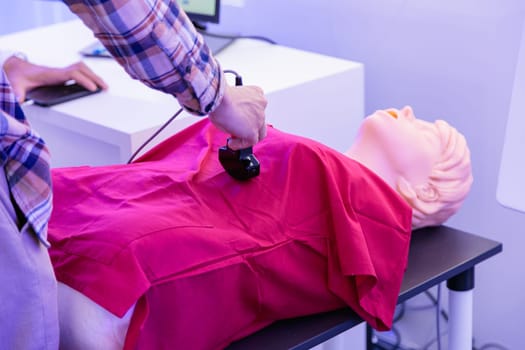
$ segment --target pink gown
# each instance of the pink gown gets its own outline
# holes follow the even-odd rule
[[[378,331],[390,329],[403,274],[406,268],[411,228],[411,209],[400,196],[371,171],[346,156],[315,141],[285,133],[270,127],[266,138],[253,149],[261,164],[261,175],[246,182],[236,181],[225,172],[218,160],[217,149],[225,144],[227,136],[204,119],[160,144],[132,164],[97,167],[62,168],[53,170],[54,210],[49,226],[50,252],[58,280],[79,291],[117,316],[122,316],[132,305],[136,306],[126,337],[125,349],[219,349],[266,326],[276,320],[327,311],[348,306]]]

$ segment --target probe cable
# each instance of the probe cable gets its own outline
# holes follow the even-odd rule
[[[141,150],[150,142],[163,130],[183,111],[183,108],[181,108],[169,119],[142,144],[132,155],[127,162],[127,164],[130,164]]]
[[[184,110],[181,108],[172,116],[142,144],[131,156],[127,162],[129,165],[135,158],[143,149],[150,142],[161,132]],[[242,85],[242,77],[238,73],[233,70],[225,70],[222,72],[233,74],[235,77],[235,85],[237,86]]]

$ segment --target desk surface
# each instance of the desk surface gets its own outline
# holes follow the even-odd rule
[[[167,121],[181,107],[173,96],[150,88],[138,81],[130,78],[124,70],[115,60],[106,58],[84,58],[78,53],[85,47],[96,41],[92,33],[79,19],[6,35],[0,37],[0,48],[25,52],[31,62],[52,66],[61,66],[73,63],[81,59],[108,83],[109,89],[100,93],[47,108],[28,103],[24,104],[23,108],[29,121],[47,142],[52,153],[52,166],[103,165],[126,162],[132,153]],[[232,69],[242,75],[244,84],[261,86],[269,100],[266,112],[267,122],[284,131],[312,138],[338,150],[345,151],[349,141],[355,136],[364,114],[364,66],[360,63],[269,43],[259,40],[239,39],[216,56],[223,69]],[[200,119],[184,111],[160,134],[143,151]],[[227,79],[232,80],[233,75],[227,74]]]
[[[83,129],[92,125],[95,136],[102,128],[114,130],[115,134],[109,136],[118,137],[117,132],[128,134],[162,125],[180,106],[173,96],[150,88],[138,81],[131,79],[121,66],[114,59],[81,57],[80,50],[96,41],[91,31],[78,20],[74,20],[5,35],[0,37],[0,49],[25,52],[31,62],[52,66],[62,66],[82,60],[108,83],[109,89],[99,94],[53,106],[51,110],[73,117],[68,119],[67,127]],[[350,61],[272,44],[258,40],[237,40],[217,56],[223,69],[233,69],[243,76],[244,85],[257,84],[268,94],[353,69],[362,69],[362,64]],[[41,108],[35,106],[35,110],[41,113],[46,112]],[[183,113],[178,119],[189,117],[188,113]],[[57,120],[57,124],[64,125],[64,120]]]
[[[408,266],[402,284],[398,304],[426,290],[431,287],[473,267],[477,264],[497,254],[502,251],[502,244],[498,242],[445,226],[426,228],[415,231],[412,236],[409,255]],[[281,349],[309,349],[361,323],[362,319],[349,309],[341,309],[334,311],[310,316],[279,321],[264,329],[231,345],[228,350],[248,349],[252,350]]]

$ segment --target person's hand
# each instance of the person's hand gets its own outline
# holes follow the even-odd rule
[[[25,97],[27,92],[39,86],[62,84],[72,79],[92,92],[98,88],[107,89],[107,85],[102,78],[97,75],[83,62],[77,62],[66,67],[58,68],[37,65],[15,56],[12,56],[5,61],[4,65],[4,69],[10,82],[16,97],[19,102],[25,101]]]
[[[265,109],[267,105],[267,101],[261,88],[254,86],[231,86],[227,85],[225,90],[223,98],[220,104],[209,116],[210,121],[218,128],[230,134],[231,138],[228,143],[229,147],[234,150],[246,148],[254,145],[263,139],[266,135]]]

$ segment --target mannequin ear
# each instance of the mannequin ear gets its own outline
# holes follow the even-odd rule
[[[437,189],[431,184],[430,183],[426,183],[426,184],[416,186],[415,190],[416,192],[417,198],[425,202],[434,202],[438,200],[439,198],[439,193]]]
[[[426,183],[418,185],[414,185],[410,183],[407,179],[401,176],[398,179],[396,184],[398,192],[410,203],[415,203],[416,199],[425,202],[433,202],[439,200],[439,193],[435,187],[431,183]]]

